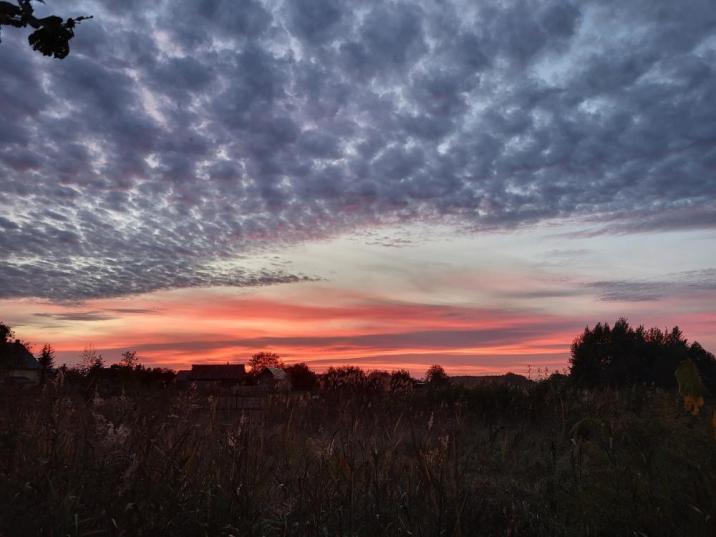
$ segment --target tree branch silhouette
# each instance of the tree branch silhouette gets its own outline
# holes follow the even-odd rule
[[[79,22],[93,18],[92,16],[84,16],[69,18],[66,21],[60,17],[54,15],[42,18],[35,18],[31,0],[17,0],[17,5],[7,1],[0,1],[0,31],[3,26],[10,26],[18,28],[23,28],[29,26],[35,30],[28,38],[28,42],[33,49],[40,52],[44,55],[61,59],[66,57],[70,51],[69,41],[74,37],[74,29]],[[37,0],[43,3],[43,0]]]

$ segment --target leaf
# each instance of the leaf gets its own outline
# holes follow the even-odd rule
[[[685,409],[693,415],[698,415],[704,403],[705,388],[698,370],[693,362],[689,359],[685,359],[680,364],[675,373],[676,378],[679,386],[679,392],[683,398]]]

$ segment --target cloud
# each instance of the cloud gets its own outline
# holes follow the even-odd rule
[[[113,313],[126,314],[149,314],[154,313],[158,310],[154,309],[144,308],[128,308],[122,307],[124,308],[114,308],[105,310]]]
[[[600,281],[591,283],[590,287],[596,289],[599,295],[600,300],[607,301],[633,302],[648,301],[655,301],[661,299],[666,293],[668,289],[668,285],[663,282],[631,281],[620,280],[614,281]]]
[[[600,299],[604,301],[639,302],[644,301],[655,301],[668,296],[692,294],[696,293],[700,295],[716,291],[716,269],[704,269],[702,270],[685,271],[669,274],[662,280],[614,280],[593,282],[587,285],[597,291]]]
[[[0,299],[31,296],[63,301],[72,301],[148,293],[156,290],[178,288],[227,286],[236,287],[258,287],[271,285],[312,281],[317,279],[305,275],[288,273],[282,270],[265,269],[255,272],[239,269],[223,270],[195,267],[188,272],[181,264],[181,259],[168,264],[166,260],[161,258],[134,260],[120,258],[116,260],[107,259],[100,264],[92,260],[82,264],[74,260],[69,267],[44,261],[22,264],[0,262],[0,272],[5,276],[0,285]],[[100,319],[79,319],[75,320],[100,320]]]
[[[47,318],[59,321],[104,321],[116,318],[99,311],[85,311],[83,312],[59,313],[39,313],[33,314],[37,317]]]
[[[710,268],[708,269],[694,270],[677,273],[677,276],[683,278],[685,284],[688,288],[699,291],[716,290],[716,268]]]
[[[677,4],[668,1],[584,2],[392,2],[296,1],[159,1],[146,10],[137,3],[79,0],[73,8],[96,16],[79,27],[68,59],[54,62],[31,51],[21,30],[8,29],[0,46],[0,174],[3,184],[3,214],[0,223],[0,297],[37,296],[60,300],[116,296],[167,288],[208,285],[261,285],[301,280],[304,276],[272,272],[225,274],[212,267],[223,260],[385,223],[424,221],[458,222],[476,230],[505,229],[561,217],[600,223],[599,232],[621,233],[715,227],[714,139],[716,135],[714,10],[709,0]],[[658,288],[605,285],[604,297],[654,297]]]
[[[33,314],[34,317],[46,318],[57,321],[102,321],[118,319],[126,315],[138,315],[151,314],[157,311],[153,309],[143,308],[123,308],[107,308],[100,310],[91,310],[87,311],[75,310],[71,310],[62,312],[50,313],[43,312]]]
[[[630,278],[595,280],[590,281],[571,276],[552,278],[538,278],[532,282],[532,286],[493,290],[494,296],[511,299],[544,299],[570,297],[587,297],[592,296],[603,302],[649,302],[674,297],[685,299],[695,296],[703,298],[716,290],[716,269],[711,268],[699,270],[683,271],[663,274],[657,277],[645,278]],[[560,263],[548,263],[549,267],[562,266],[572,258],[589,254],[589,250],[560,250],[547,253],[547,257],[556,257]]]
[[[186,334],[168,336],[166,341],[143,343],[137,347],[143,352],[170,355],[202,356],[209,355],[214,351],[224,351],[228,349],[235,353],[249,353],[265,349],[274,349],[282,353],[302,355],[308,353],[330,355],[358,356],[362,353],[421,351],[460,351],[487,347],[512,349],[513,353],[518,354],[528,347],[533,350],[540,350],[540,340],[555,333],[578,330],[582,325],[577,321],[567,321],[563,319],[533,320],[528,323],[515,322],[501,326],[482,328],[476,322],[469,327],[460,327],[461,323],[455,322],[455,328],[432,329],[398,329],[365,333],[309,335],[305,336],[289,335],[278,335],[251,337],[203,338],[187,338]],[[554,345],[550,345],[546,350],[554,350]]]

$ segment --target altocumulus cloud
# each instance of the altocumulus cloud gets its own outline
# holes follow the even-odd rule
[[[0,218],[0,296],[41,296],[61,301],[201,285],[260,285],[305,279],[303,275],[279,271],[218,270],[221,261],[245,253],[386,223],[434,220],[457,222],[479,229],[512,227],[558,217],[599,220],[615,231],[715,226],[716,107],[711,104],[716,90],[716,14],[712,0],[677,2],[666,0],[579,1],[403,2],[175,0],[150,3],[79,0],[63,3],[61,12],[94,13],[95,20],[81,26],[68,59],[54,62],[29,51],[21,32],[7,31],[0,49],[0,164],[2,211]]]

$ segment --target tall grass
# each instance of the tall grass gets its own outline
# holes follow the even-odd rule
[[[70,388],[0,393],[0,533],[4,536],[325,536],[616,535],[713,536],[716,531],[716,447],[710,415],[693,416],[683,410],[675,394],[642,388],[617,391],[584,392],[546,381],[526,390],[491,386],[470,390],[450,388],[393,398],[331,395],[331,399],[274,399],[260,418],[223,411],[208,396],[176,391],[148,391],[128,397],[84,398]]]

